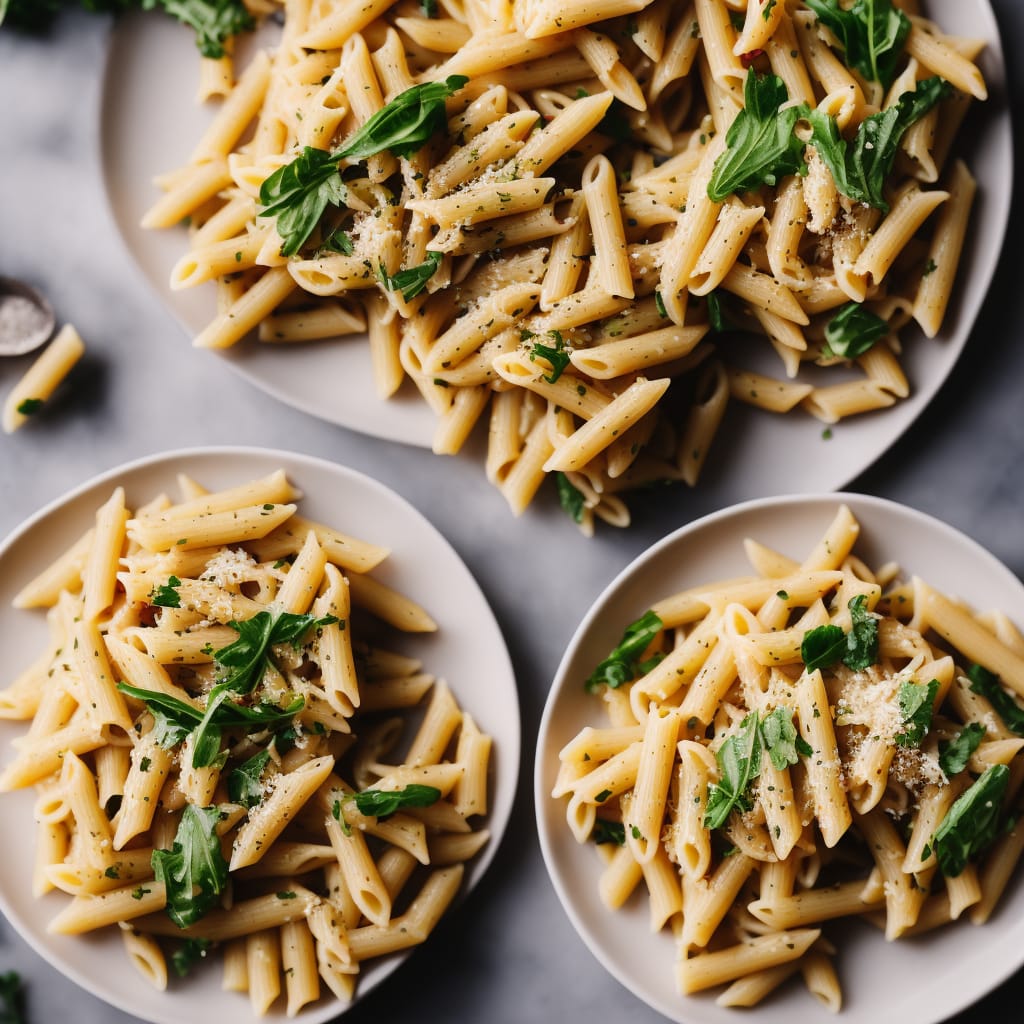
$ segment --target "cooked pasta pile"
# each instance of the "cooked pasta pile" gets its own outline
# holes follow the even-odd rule
[[[1024,848],[1024,830],[1016,826],[1024,777],[1024,637],[1002,613],[976,614],[917,578],[901,584],[894,564],[872,572],[853,552],[860,525],[843,505],[818,543],[801,562],[749,540],[746,549],[757,575],[701,585],[658,600],[585,682],[607,712],[608,724],[584,727],[563,749],[553,797],[567,799],[567,823],[579,842],[595,841],[604,857],[599,896],[610,909],[621,907],[641,885],[648,891],[652,929],[672,928],[678,945],[674,976],[683,995],[725,985],[716,999],[721,1006],[753,1006],[795,973],[833,1011],[842,999],[827,922],[855,915],[876,925],[888,939],[919,934],[964,916],[976,925],[989,919]]]
[[[171,272],[172,289],[216,281],[219,312],[195,340],[198,347],[231,347],[255,328],[269,345],[367,332],[379,394],[392,396],[408,378],[437,415],[434,451],[456,453],[479,419],[490,417],[486,471],[518,515],[552,473],[565,507],[588,533],[596,517],[622,526],[630,519],[621,493],[659,479],[696,483],[730,398],[781,414],[799,408],[826,422],[891,405],[911,390],[900,364],[899,332],[913,320],[928,337],[941,329],[976,185],[965,164],[948,156],[969,103],[986,95],[974,41],[949,37],[919,14],[915,0],[883,1],[850,14],[833,0],[557,1],[550,0],[288,1],[280,43],[247,63],[187,165],[158,179],[165,191],[142,222],[153,229],[191,221],[189,249]],[[748,362],[731,343],[738,332],[760,338],[769,360]],[[232,77],[231,58],[204,65],[207,92]],[[825,376],[803,372],[810,365],[840,368]]]
[[[296,491],[281,471],[238,487],[209,494],[187,478],[177,505],[162,496],[131,513],[120,487],[97,512],[94,527],[17,595],[17,608],[49,607],[50,642],[39,658],[0,694],[0,717],[32,721],[0,776],[0,791],[36,786],[37,853],[32,889],[38,896],[60,889],[71,898],[48,926],[61,935],[119,926],[130,961],[158,988],[167,987],[169,961],[180,974],[215,946],[223,949],[224,988],[248,993],[255,1013],[263,1015],[283,993],[289,1017],[320,998],[322,985],[340,1000],[351,999],[363,962],[423,942],[459,889],[465,864],[489,839],[471,820],[487,814],[490,739],[459,706],[448,686],[391,645],[394,631],[431,632],[437,626],[420,606],[372,577],[388,551],[299,516]]]

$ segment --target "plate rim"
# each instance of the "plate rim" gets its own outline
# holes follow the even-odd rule
[[[752,499],[709,513],[672,531],[633,558],[597,596],[572,635],[561,658],[546,699],[538,728],[533,771],[534,813],[539,842],[548,879],[579,940],[609,974],[633,996],[677,1024],[705,1024],[712,1016],[695,1014],[708,1005],[699,992],[696,996],[676,995],[676,1005],[665,1005],[658,992],[638,986],[586,923],[581,910],[572,901],[557,863],[556,848],[567,843],[564,815],[550,810],[556,800],[550,793],[553,776],[551,732],[560,697],[572,682],[568,674],[578,650],[600,617],[634,575],[649,569],[667,550],[708,529],[762,511],[771,512],[791,506],[836,507],[846,503],[857,517],[859,508],[927,523],[930,529],[960,545],[991,572],[1017,591],[1024,610],[1024,580],[970,535],[933,515],[889,498],[850,491],[784,494]],[[946,999],[941,1009],[935,1007],[928,1013],[901,1017],[908,1024],[936,1024],[980,1001],[1024,966],[1024,944],[1015,955],[985,979],[985,986],[969,995]],[[779,1008],[770,1006],[767,1010],[755,1007],[740,1013],[773,1013]],[[671,960],[667,957],[662,966],[666,975],[671,971]],[[1024,867],[1019,865],[1014,875],[1020,881]],[[604,909],[611,920],[616,912]]]
[[[518,781],[522,766],[522,710],[515,670],[501,626],[474,574],[446,537],[421,511],[396,491],[365,472],[313,455],[286,449],[243,445],[215,445],[169,449],[134,458],[86,478],[24,519],[0,539],[0,568],[7,556],[26,535],[92,491],[151,470],[172,476],[176,472],[188,471],[187,461],[197,459],[237,460],[232,467],[258,461],[282,467],[302,492],[301,482],[293,479],[304,467],[369,488],[405,516],[417,520],[448,559],[461,567],[465,580],[499,643],[494,649],[495,665],[507,679],[509,686],[505,696],[515,714],[509,736],[503,739],[500,753],[502,784],[496,783],[485,826],[490,832],[490,840],[475,858],[446,917],[472,897],[491,869],[508,832],[518,794]],[[18,935],[49,967],[106,1004],[152,1024],[180,1024],[182,1008],[175,992],[153,990],[153,998],[167,997],[168,1007],[138,1007],[103,987],[102,983],[48,945],[45,929],[36,932],[8,900],[4,886],[0,884],[0,911]],[[347,1004],[337,999],[327,990],[295,1018],[308,1024],[322,1024],[339,1018],[360,1004],[430,940],[379,960],[374,974]],[[277,1002],[263,1020],[287,1019]],[[56,940],[88,941],[88,933],[84,936],[52,936]],[[9,618],[23,611],[7,606],[0,613]],[[25,723],[10,721],[1,723],[9,729]],[[239,1003],[239,1013],[245,1013],[244,1003]]]

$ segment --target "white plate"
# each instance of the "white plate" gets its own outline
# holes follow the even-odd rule
[[[869,465],[907,429],[949,375],[966,340],[993,275],[1009,213],[1012,177],[1010,118],[1004,92],[1004,68],[996,23],[987,0],[931,0],[927,9],[945,29],[988,42],[980,61],[993,99],[972,111],[968,133],[973,139],[963,147],[981,187],[956,294],[941,335],[932,341],[905,330],[905,366],[914,392],[910,398],[883,412],[855,417],[833,429],[831,441],[824,445],[819,422],[800,412],[780,417],[734,403],[700,485],[711,507],[780,492],[826,491],[843,486]],[[110,206],[130,252],[153,288],[192,336],[212,318],[215,300],[207,287],[172,293],[167,284],[170,269],[186,249],[184,230],[144,231],[137,226],[143,213],[159,195],[152,177],[185,163],[210,114],[195,104],[196,54],[189,33],[164,17],[126,17],[115,32],[109,54],[102,117],[104,168]],[[378,401],[372,386],[368,349],[359,336],[343,341],[281,349],[245,342],[221,354],[251,382],[279,398],[318,417],[368,434],[430,447],[434,418],[415,392],[404,392],[398,401]],[[777,361],[768,361],[768,372],[778,373]]]
[[[374,575],[423,604],[439,624],[437,634],[403,636],[402,650],[423,660],[425,668],[448,681],[461,704],[494,739],[493,798],[487,824],[492,838],[479,857],[469,865],[463,893],[477,884],[494,856],[510,814],[518,776],[520,731],[517,688],[502,634],[478,585],[451,546],[415,509],[390,490],[366,476],[325,461],[291,453],[240,448],[192,450],[162,454],[112,470],[56,501],[15,531],[0,548],[0,645],[8,678],[35,658],[47,639],[44,612],[16,611],[11,608],[13,594],[86,529],[116,483],[125,486],[130,507],[164,490],[174,494],[176,473],[184,472],[209,486],[226,487],[283,467],[303,493],[302,513],[360,538],[386,546],[393,552]],[[153,1024],[212,1024],[249,1019],[251,1013],[246,996],[221,991],[218,964],[212,964],[182,982],[172,981],[169,992],[157,993],[127,963],[119,936],[112,930],[81,937],[48,935],[45,924],[65,905],[68,897],[56,893],[37,901],[30,894],[34,840],[32,791],[0,794],[0,834],[6,836],[0,880],[0,909],[47,962],[100,998]],[[394,970],[407,953],[375,962],[359,977],[356,1002]],[[310,1024],[331,1020],[347,1007],[327,995],[296,1018]],[[26,731],[24,723],[0,722],[0,762],[10,761],[10,740]],[[279,999],[267,1019],[286,1019]]]
[[[560,749],[586,724],[599,721],[596,699],[584,690],[583,681],[621,636],[623,629],[659,598],[689,586],[751,572],[741,544],[749,536],[796,558],[802,558],[824,531],[841,501],[847,503],[863,526],[856,550],[870,566],[896,559],[906,574],[916,573],[947,593],[960,596],[980,610],[1000,607],[1020,626],[1024,626],[1024,586],[1008,569],[966,536],[926,515],[882,499],[850,494],[785,497],[747,503],[700,519],[661,541],[628,566],[600,597],[575,634],[560,665],[542,718],[535,769],[535,797],[542,850],[554,887],[575,928],[600,962],[628,989],[670,1019],[687,1024],[737,1024],[746,1021],[816,1024],[823,1019],[821,1005],[797,984],[783,989],[758,1010],[725,1009],[714,1005],[714,993],[683,997],[676,993],[673,972],[676,945],[670,933],[650,933],[646,899],[637,895],[620,912],[607,911],[596,894],[601,862],[592,848],[576,843],[565,821],[565,799],[551,799]],[[898,1021],[902,1024],[935,1024],[978,999],[1024,963],[1024,890],[1018,873],[998,911],[986,925],[976,928],[965,922],[923,938],[887,943],[876,929],[864,924],[826,928],[839,947],[836,964],[844,994],[841,1019],[848,1024]]]

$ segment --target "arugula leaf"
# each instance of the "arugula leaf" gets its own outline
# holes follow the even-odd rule
[[[182,742],[202,719],[202,714],[190,705],[172,696],[163,693],[132,686],[123,682],[117,682],[117,689],[126,694],[145,703],[154,719],[154,738],[160,746],[169,749]]]
[[[181,581],[176,575],[171,575],[165,585],[159,585],[154,587],[149,597],[150,603],[159,607],[180,608],[181,604],[180,595],[176,589],[181,585]]]
[[[782,176],[807,172],[803,157],[804,144],[793,132],[804,108],[800,105],[779,109],[790,99],[784,80],[772,74],[758,76],[752,68],[747,75],[744,87],[744,106],[730,126],[726,136],[727,149],[716,160],[706,193],[713,201],[720,202],[732,193],[752,189],[764,184],[775,185]]]
[[[889,326],[885,320],[866,308],[860,303],[853,301],[844,305],[825,327],[826,346],[823,355],[834,355],[849,359],[854,359],[871,349],[875,343],[889,334]]]
[[[901,683],[897,696],[902,722],[906,727],[904,731],[894,737],[896,745],[904,747],[919,747],[930,727],[933,713],[934,703],[939,687],[938,680],[933,679],[926,684],[916,684],[912,682]]]
[[[445,126],[445,99],[468,83],[466,76],[452,75],[443,82],[422,83],[404,91],[371,117],[339,148],[331,152],[304,146],[299,156],[270,175],[260,188],[260,217],[276,217],[278,231],[283,241],[281,255],[295,255],[307,241],[329,205],[340,206],[347,201],[347,191],[339,172],[340,161],[346,159],[358,162],[385,150],[400,156],[408,156],[417,151]],[[401,274],[411,275],[388,288],[410,289],[419,281],[434,254],[428,254],[428,262]],[[440,260],[438,253],[437,260],[420,285],[407,299],[420,291]],[[390,280],[398,281],[400,274]]]
[[[421,293],[442,262],[443,254],[436,251],[428,251],[425,255],[425,261],[421,264],[398,271],[393,276],[389,276],[382,263],[380,270],[381,281],[387,289],[392,291],[397,290],[401,292],[405,301],[409,301]]]
[[[1017,736],[1024,736],[1024,711],[1016,701],[1000,684],[997,676],[978,664],[971,664],[966,673],[971,682],[970,689],[988,700],[1007,728]]]
[[[762,739],[774,767],[779,770],[798,763],[798,753],[806,753],[807,745],[798,734],[792,720],[793,713],[792,709],[779,705],[763,718],[761,725]]]
[[[835,119],[819,110],[805,110],[803,115],[810,123],[812,131],[810,140],[829,169],[839,191],[850,199],[868,204],[887,213],[890,208],[882,192],[896,157],[903,134],[952,90],[950,84],[937,76],[917,82],[916,90],[904,93],[894,105],[868,117],[859,125],[854,140],[850,144],[840,136]]]
[[[561,471],[555,471],[555,480],[561,507],[577,524],[582,522],[585,505],[585,498],[582,492],[571,483],[565,473]]]
[[[12,970],[0,974],[0,1000],[3,1004],[0,1008],[0,1024],[26,1024],[25,1007],[25,993],[23,981],[19,973]]]
[[[191,938],[185,940],[171,955],[171,960],[176,973],[180,977],[187,976],[192,966],[205,957],[212,945],[211,940],[206,938]]]
[[[801,646],[801,657],[808,672],[833,665],[840,661],[854,671],[860,671],[877,662],[878,658],[878,621],[867,609],[865,595],[858,595],[850,600],[848,605],[851,615],[851,629],[848,634],[834,624],[828,624],[812,629],[805,633]]]
[[[227,785],[229,798],[234,802],[251,808],[262,802],[263,792],[261,784],[262,774],[270,757],[270,750],[262,750],[231,771],[228,776]]]
[[[150,9],[158,2],[165,12],[193,29],[196,35],[196,44],[202,56],[215,59],[225,56],[224,44],[231,37],[255,27],[255,20],[240,0],[148,0],[144,0],[143,9]]]
[[[608,844],[621,846],[625,845],[625,828],[624,823],[596,817],[591,837],[597,845]]]
[[[201,808],[188,803],[183,811],[171,850],[153,850],[151,860],[155,881],[165,883],[167,894],[167,914],[182,929],[198,921],[214,904],[227,885],[228,865],[223,856],[216,826],[220,819],[220,810],[215,806]]]
[[[860,671],[878,662],[878,620],[867,610],[866,595],[858,595],[849,601],[848,605],[851,615],[851,630],[847,638],[847,651],[842,660],[845,665],[855,671]]]
[[[749,805],[745,794],[749,785],[760,773],[762,741],[758,712],[753,711],[743,719],[738,732],[727,738],[715,754],[720,774],[719,783],[709,783],[704,821],[704,828],[715,829],[723,826],[734,808],[747,809]]]
[[[826,624],[808,631],[804,635],[801,646],[801,657],[808,672],[833,665],[841,659],[846,650],[846,634],[838,625]]]
[[[309,238],[329,205],[341,207],[347,200],[348,190],[341,178],[338,167],[339,155],[305,145],[298,157],[275,171],[261,185],[259,199],[261,206],[259,217],[276,217],[276,227],[282,239],[281,254],[287,256],[296,254]]]
[[[986,733],[985,727],[976,721],[966,724],[958,735],[949,741],[940,741],[938,749],[940,766],[947,777],[955,776],[966,768],[971,756],[979,746]]]
[[[398,95],[384,107],[369,118],[336,153],[337,157],[357,161],[387,150],[397,156],[407,157],[418,151],[445,126],[445,100],[466,85],[469,79],[462,75],[451,75],[443,82],[428,82],[413,86]]]
[[[887,89],[895,77],[896,67],[911,27],[909,19],[903,11],[893,7],[891,0],[857,0],[848,10],[844,10],[837,0],[807,0],[807,5],[833,34],[842,48],[847,64],[859,71],[865,79],[878,82]]]
[[[197,768],[215,763],[219,759],[221,730],[237,730],[256,732],[292,719],[304,705],[304,699],[298,696],[285,708],[271,703],[262,703],[250,707],[227,700],[227,690],[212,691],[205,712],[201,712],[184,702],[163,693],[134,687],[119,681],[117,689],[144,702],[154,718],[154,738],[158,744],[167,749],[173,748],[193,734],[192,764]]]
[[[358,811],[367,817],[386,818],[404,807],[424,807],[432,805],[441,797],[441,791],[435,787],[419,784],[409,784],[401,790],[387,791],[372,789],[345,794],[342,798],[334,801],[331,812],[333,816],[340,824],[345,835],[351,834],[351,828],[344,816],[344,804],[353,803]]]
[[[544,375],[543,379],[549,383],[555,383],[570,363],[570,358],[560,331],[551,329],[548,333],[555,342],[554,346],[549,346],[535,341],[529,355],[530,360],[534,361],[539,357],[550,363],[552,370],[549,375]]]
[[[435,803],[441,797],[441,791],[433,786],[418,784],[410,784],[401,789],[392,791],[379,790],[371,788],[350,795],[357,809],[361,814],[378,818],[385,818],[405,807],[427,807]]]
[[[586,681],[585,686],[588,691],[593,692],[603,683],[614,689],[635,678],[639,669],[639,658],[664,626],[658,614],[650,610],[626,628],[619,643],[612,651],[595,669]]]
[[[991,766],[955,801],[935,833],[931,844],[943,875],[947,877],[955,877],[961,874],[968,862],[997,838],[1001,803],[1007,788],[1010,772],[1006,765],[998,764]]]

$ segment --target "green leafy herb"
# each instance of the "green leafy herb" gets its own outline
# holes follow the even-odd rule
[[[331,814],[341,824],[344,832],[349,835],[350,828],[344,816],[344,805],[352,802],[361,815],[383,819],[406,807],[427,807],[435,803],[441,797],[441,791],[436,787],[420,784],[410,784],[401,789],[390,791],[371,789],[350,793],[333,802]]]
[[[119,13],[132,9],[152,10],[160,9],[195,30],[196,44],[203,56],[218,58],[224,55],[224,43],[231,37],[254,27],[254,19],[240,0],[77,0],[20,0],[0,0],[0,22],[22,30],[37,32],[47,29],[59,11],[68,7],[79,6],[89,11],[107,13]]]
[[[398,95],[384,107],[369,118],[336,153],[337,157],[357,161],[387,150],[396,156],[409,156],[421,149],[445,124],[445,100],[467,84],[468,77],[460,75],[451,75],[443,82],[428,82],[411,87]]]
[[[261,206],[259,217],[276,217],[276,227],[282,239],[281,254],[287,256],[296,254],[309,238],[329,205],[341,207],[347,201],[348,191],[338,171],[339,154],[306,146],[296,158],[273,173],[262,183],[259,196]]]
[[[251,808],[262,802],[263,794],[261,778],[270,756],[269,750],[262,750],[229,773],[227,783],[229,797],[233,802]]]
[[[171,850],[154,850],[151,859],[155,879],[166,886],[168,916],[182,929],[198,921],[215,903],[227,884],[228,866],[223,856],[216,827],[220,819],[220,812],[216,806],[201,808],[188,804],[183,811]]]
[[[354,251],[354,246],[351,238],[345,230],[338,228],[327,238],[323,244],[323,249],[336,252],[345,255],[351,255]]]
[[[529,356],[531,361],[535,361],[538,357],[546,360],[552,367],[552,372],[542,378],[549,383],[555,383],[569,364],[570,358],[560,331],[552,330],[548,332],[555,344],[551,346],[536,342],[532,346]]]
[[[658,314],[662,319],[668,318],[668,313],[662,296],[660,290],[655,290],[654,297],[655,307]]]
[[[276,217],[278,231],[283,241],[281,255],[292,255],[298,252],[309,238],[329,205],[342,206],[347,198],[347,191],[339,172],[340,160],[360,161],[387,149],[397,156],[408,156],[420,149],[445,124],[445,100],[469,81],[465,76],[452,75],[443,82],[422,83],[404,91],[366,121],[339,149],[328,151],[307,147],[292,161],[269,176],[260,188],[260,217]],[[404,290],[419,278],[413,275],[404,283],[388,286]],[[422,274],[427,263],[413,269]],[[437,268],[435,263],[427,277]]]
[[[555,471],[555,480],[561,507],[577,524],[582,522],[585,505],[585,498],[582,492],[571,483],[565,473],[561,471]]]
[[[425,255],[425,260],[422,264],[401,270],[392,276],[388,275],[386,269],[381,265],[380,274],[382,282],[388,290],[397,290],[401,292],[405,301],[409,301],[421,293],[442,262],[443,254],[435,251],[428,251]]]
[[[20,415],[31,416],[37,413],[43,408],[44,400],[37,398],[26,398],[19,403],[16,410]]]
[[[150,9],[159,5],[165,12],[193,29],[196,36],[196,44],[202,56],[217,59],[225,55],[224,44],[230,38],[242,32],[251,30],[255,24],[254,19],[240,0],[143,0],[143,9]]]
[[[860,671],[877,662],[878,658],[878,630],[877,619],[867,610],[865,595],[858,595],[850,600],[848,605],[851,615],[851,629],[848,634],[835,624],[827,624],[808,631],[804,636],[801,647],[801,656],[808,672],[828,667],[841,661],[854,671]]]
[[[590,837],[597,845],[608,844],[623,846],[625,842],[625,828],[623,823],[597,817]]]
[[[825,327],[826,347],[823,354],[840,356],[849,359],[854,359],[871,349],[875,343],[889,334],[889,326],[886,321],[857,302],[851,302],[844,305]]]
[[[592,693],[603,683],[612,688],[616,688],[633,679],[637,676],[640,666],[640,657],[663,628],[663,623],[659,616],[651,610],[646,613],[627,627],[619,643],[612,651],[596,668],[586,681],[586,689]]]
[[[144,702],[154,719],[153,737],[158,744],[166,749],[170,749],[183,741],[202,719],[202,714],[185,702],[159,691],[153,691],[132,686],[120,681],[116,686],[121,692]]]
[[[734,329],[734,325],[727,314],[725,303],[716,290],[712,290],[706,296],[708,318],[711,329],[716,333],[722,333]]]
[[[896,67],[911,27],[910,20],[904,12],[893,6],[891,0],[856,0],[849,9],[844,9],[837,0],[807,0],[807,5],[833,34],[842,48],[847,64],[857,70],[866,79],[878,82],[887,89],[895,77]]]
[[[777,0],[769,0],[762,11],[762,17],[765,22],[769,21],[773,8],[776,6]]]
[[[437,0],[420,0],[420,8],[425,17],[433,19],[438,17],[438,7]]]
[[[744,88],[744,106],[729,127],[726,137],[727,148],[716,160],[706,193],[713,201],[720,202],[732,193],[752,189],[764,184],[775,185],[782,176],[807,172],[803,157],[804,144],[793,131],[805,108],[799,105],[782,108],[789,98],[784,80],[772,74],[758,76],[752,68],[747,75]]]
[[[176,973],[180,978],[188,975],[192,967],[206,956],[212,944],[211,940],[204,938],[197,938],[193,939],[187,939],[176,949],[171,953],[171,961]]]
[[[180,595],[177,588],[181,586],[181,581],[176,575],[171,575],[165,585],[154,586],[149,598],[151,604],[162,607],[175,608],[180,608],[181,604]]]
[[[838,625],[826,624],[806,632],[801,645],[801,657],[808,672],[827,667],[839,662],[846,651],[847,639],[846,633]]]
[[[937,858],[940,870],[947,877],[955,877],[961,874],[968,862],[987,847],[997,837],[1001,803],[1007,788],[1010,772],[1006,765],[999,764],[991,766],[955,801],[935,833],[931,844]]]
[[[26,1024],[25,1007],[25,993],[23,981],[18,972],[12,970],[0,974],[0,1024]]]
[[[747,809],[749,805],[746,796],[747,787],[760,773],[762,741],[758,712],[754,711],[743,719],[738,732],[727,738],[715,754],[720,776],[719,782],[709,784],[703,827],[715,829],[723,826],[734,808]]]
[[[916,684],[912,682],[901,683],[897,696],[902,722],[906,729],[894,737],[896,744],[903,747],[919,747],[930,727],[935,700],[939,687],[938,680],[933,679],[926,684]]]
[[[965,770],[972,755],[980,744],[986,733],[985,727],[977,722],[970,722],[954,738],[948,741],[940,741],[938,749],[939,761],[940,766],[947,777],[952,777]]]
[[[839,191],[847,197],[888,212],[890,206],[882,193],[905,132],[951,91],[949,83],[936,76],[918,82],[914,91],[904,93],[894,105],[868,117],[859,125],[853,141],[849,143],[841,137],[835,119],[819,110],[805,110],[803,115],[809,121],[812,131],[810,140],[829,169]]]
[[[978,664],[972,664],[966,671],[971,684],[969,689],[987,699],[1007,728],[1018,736],[1024,736],[1024,711],[1016,701],[1000,684],[997,676]]]
[[[798,754],[802,753],[807,756],[810,749],[806,743],[798,734],[792,720],[793,713],[791,709],[779,705],[761,720],[762,739],[772,764],[777,770],[782,770],[791,765],[798,763]]]

